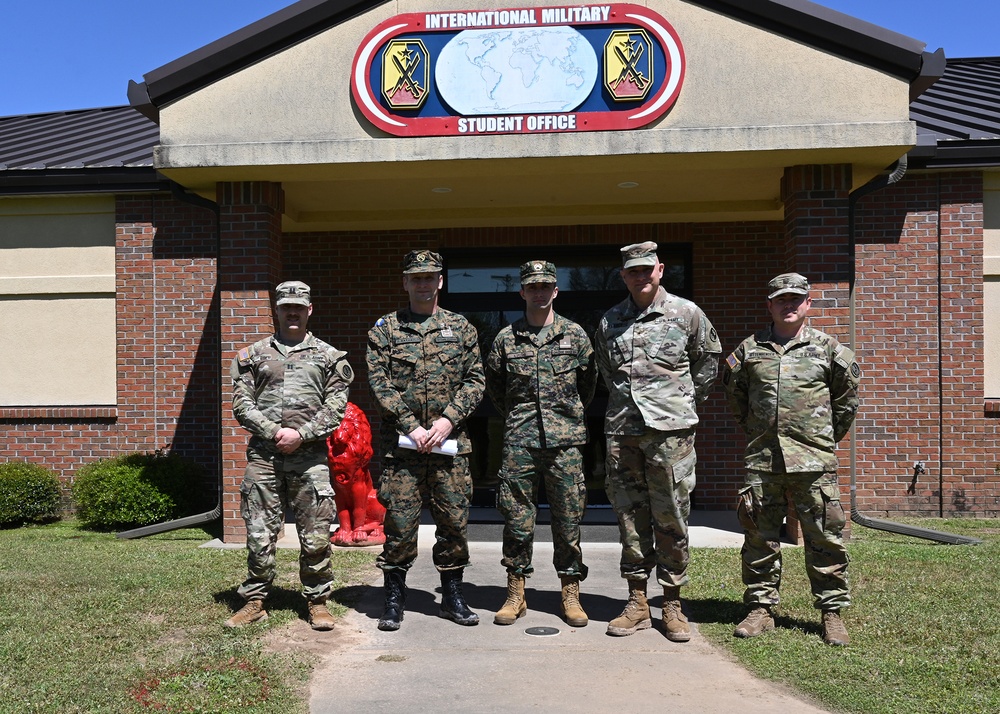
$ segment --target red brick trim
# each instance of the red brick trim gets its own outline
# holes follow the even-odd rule
[[[0,407],[0,422],[7,423],[14,423],[22,421],[52,420],[60,422],[106,420],[113,423],[118,417],[117,407],[82,406],[80,407]]]
[[[984,408],[985,414],[988,418],[1000,418],[1000,399],[986,399]]]

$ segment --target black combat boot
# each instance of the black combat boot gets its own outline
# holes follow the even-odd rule
[[[378,630],[394,631],[399,629],[404,616],[404,608],[406,596],[406,587],[405,583],[406,571],[398,570],[384,570],[384,581],[385,601],[384,612],[378,623]]]
[[[479,624],[479,616],[467,607],[462,590],[462,579],[463,573],[462,569],[441,571],[442,593],[442,601],[439,616],[453,621],[462,625],[470,626]]]

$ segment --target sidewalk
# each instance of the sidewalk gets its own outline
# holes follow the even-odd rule
[[[440,600],[440,578],[431,561],[433,526],[421,526],[420,556],[408,575],[409,592],[402,629],[384,633],[375,628],[384,600],[379,582],[368,588],[359,603],[337,626],[337,651],[318,666],[311,681],[311,714],[338,714],[349,711],[426,713],[459,712],[474,714],[544,711],[556,713],[678,711],[709,714],[771,714],[776,711],[821,714],[825,711],[797,698],[778,685],[756,679],[697,635],[697,622],[692,642],[670,643],[659,631],[661,592],[656,585],[649,586],[655,628],[620,638],[605,635],[607,623],[621,612],[628,591],[618,572],[620,549],[616,543],[584,543],[584,556],[591,573],[583,584],[581,600],[591,620],[586,628],[570,628],[558,617],[561,585],[551,565],[552,543],[535,543],[535,572],[526,589],[529,613],[511,626],[495,626],[491,619],[506,595],[506,575],[500,564],[501,543],[481,541],[470,542],[472,564],[466,571],[465,598],[482,619],[477,627],[463,627],[437,616]],[[743,542],[732,515],[692,513],[692,547],[738,547]],[[532,636],[525,631],[539,626],[558,630],[553,636]],[[282,545],[297,547],[293,531]]]

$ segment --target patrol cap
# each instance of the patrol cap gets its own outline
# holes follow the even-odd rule
[[[287,281],[278,285],[275,290],[276,300],[276,305],[291,304],[296,304],[308,307],[311,303],[311,290],[308,285],[300,281]]]
[[[547,261],[530,261],[520,266],[520,281],[522,286],[533,283],[557,283],[557,274],[555,265]]]
[[[623,247],[621,251],[623,258],[623,269],[627,269],[635,266],[654,266],[660,263],[656,254],[658,245],[650,240],[642,243],[634,244]]]
[[[777,276],[768,283],[768,300],[772,299],[780,295],[790,293],[800,295],[808,295],[810,289],[810,285],[807,279],[803,276],[797,273],[785,273]]]
[[[404,265],[403,274],[425,273],[432,272],[440,272],[443,268],[443,262],[440,254],[429,250],[414,250],[406,254],[403,261]]]

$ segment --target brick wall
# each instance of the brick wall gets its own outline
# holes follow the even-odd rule
[[[211,477],[206,489],[210,501],[217,483],[219,438],[218,379],[217,305],[213,300],[215,278],[214,225],[211,212],[159,195],[118,196],[116,226],[117,404],[113,407],[31,408],[0,409],[0,438],[3,459],[31,460],[55,471],[67,485],[81,465],[126,452],[171,449],[204,465]],[[61,345],[68,360],[73,358],[73,345]]]
[[[864,399],[858,421],[858,500],[870,515],[969,516],[997,517],[1000,513],[1000,458],[1000,418],[983,400],[982,178],[973,172],[910,175],[894,187],[861,199],[857,218],[858,250],[857,311],[859,356],[865,372]],[[922,461],[926,472],[915,476],[913,466]]]
[[[243,540],[237,488],[243,472],[246,434],[231,417],[227,368],[236,350],[272,330],[270,291],[281,279],[302,278],[314,288],[313,332],[346,352],[357,373],[351,397],[378,425],[367,389],[364,356],[367,330],[377,317],[406,303],[400,276],[401,255],[415,246],[436,249],[605,244],[616,258],[619,245],[645,240],[693,245],[694,299],[712,319],[727,352],[767,321],[762,286],[773,274],[795,268],[816,283],[813,325],[849,340],[846,223],[848,175],[843,167],[796,167],[785,176],[786,222],[585,226],[382,232],[280,234],[281,186],[265,183],[220,185],[221,244],[217,247],[214,213],[164,196],[121,196],[118,201],[117,246],[119,398],[117,408],[0,409],[3,458],[27,458],[54,469],[67,479],[83,463],[125,451],[169,448],[202,462],[225,482],[224,527],[226,540]],[[982,389],[982,185],[976,173],[909,175],[899,185],[861,199],[857,216],[857,352],[865,375],[857,427],[858,506],[867,515],[1000,515],[1000,406],[984,404]],[[731,508],[733,492],[742,479],[742,440],[718,386],[704,409],[699,435],[698,508]],[[223,274],[216,294],[215,256],[221,249]],[[846,497],[848,449],[840,449]],[[922,461],[927,471],[913,482],[913,462]]]

